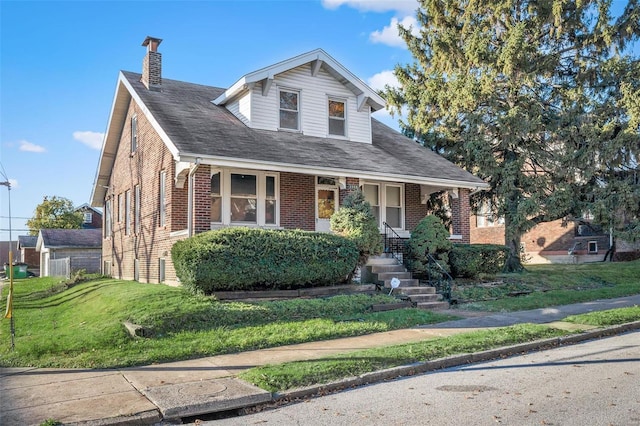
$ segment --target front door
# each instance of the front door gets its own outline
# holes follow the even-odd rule
[[[338,191],[337,187],[319,186],[316,189],[316,231],[321,232],[330,232],[330,218],[337,209],[338,207]]]

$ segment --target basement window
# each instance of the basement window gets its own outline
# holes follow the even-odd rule
[[[591,254],[597,254],[598,252],[598,248],[597,241],[589,241],[588,244],[588,253]]]

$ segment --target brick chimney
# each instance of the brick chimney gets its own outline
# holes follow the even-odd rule
[[[143,59],[142,82],[148,90],[157,91],[161,91],[162,78],[161,67],[162,61],[162,57],[161,53],[157,52],[157,48],[162,41],[162,39],[147,36],[141,45],[147,47],[147,53]]]

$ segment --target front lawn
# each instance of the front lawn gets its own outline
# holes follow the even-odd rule
[[[494,277],[487,277],[484,283],[457,281],[453,289],[453,297],[458,300],[460,309],[498,312],[526,310],[561,305],[640,294],[640,259],[632,262],[601,262],[582,264],[568,264],[526,265],[527,272],[516,274],[501,274]]]
[[[291,344],[367,334],[446,320],[454,317],[416,309],[371,312],[372,304],[398,302],[394,298],[383,295],[357,295],[326,298],[247,303],[217,301],[207,297],[192,295],[180,288],[102,278],[67,286],[52,278],[15,279],[14,317],[16,334],[14,351],[10,350],[9,319],[3,319],[0,325],[0,366],[109,368],[139,365],[216,355]],[[134,339],[124,329],[125,320],[143,326],[147,337]],[[3,289],[1,309],[4,314],[8,286],[7,282]]]

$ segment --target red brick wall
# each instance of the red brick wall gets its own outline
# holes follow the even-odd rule
[[[453,230],[453,234],[461,235],[463,239],[456,241],[462,243],[470,243],[470,216],[471,214],[469,189],[459,189],[457,198],[452,197],[451,202],[451,217]]]
[[[281,201],[280,212],[280,226],[289,229],[315,230],[315,176],[284,172],[280,174],[280,197]]]
[[[405,228],[408,230],[412,230],[416,227],[420,220],[424,218],[428,213],[426,205],[421,203],[420,197],[421,197],[420,185],[408,183],[405,186]]]
[[[159,258],[166,258],[166,282],[175,282],[175,273],[170,260],[170,250],[174,240],[169,233],[186,228],[186,210],[187,184],[182,190],[174,187],[175,168],[172,156],[139,107],[132,101],[125,119],[120,143],[116,154],[107,196],[112,198],[112,212],[113,236],[103,239],[103,261],[111,261],[111,272],[115,278],[134,279],[134,260],[139,259],[139,282],[159,282]],[[130,213],[131,217],[131,232],[125,236],[125,220],[118,221],[119,213],[118,194],[124,195],[128,189],[131,195]],[[163,227],[159,227],[159,177],[161,169],[166,171],[166,221]],[[138,124],[138,145],[135,153],[130,153],[130,125],[133,114],[137,114]],[[136,231],[135,220],[135,185],[140,185],[140,230]]]
[[[211,173],[210,166],[206,165],[200,165],[197,170],[193,178],[194,180],[194,197],[193,220],[194,233],[199,233],[207,231],[211,229],[211,199],[210,195],[211,189]],[[185,201],[184,205],[185,209],[187,205]]]

